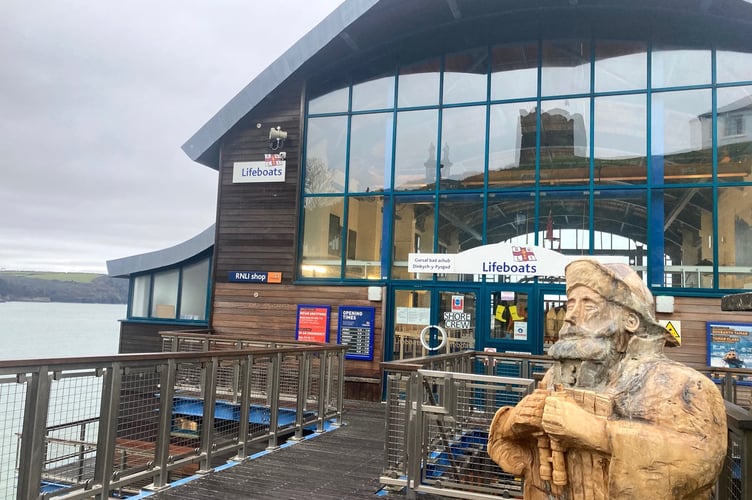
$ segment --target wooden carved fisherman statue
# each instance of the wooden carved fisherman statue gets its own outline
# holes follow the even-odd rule
[[[727,450],[726,412],[721,394],[710,379],[693,369],[664,357],[664,344],[675,345],[677,341],[655,320],[652,294],[633,270],[624,264],[602,264],[594,260],[582,259],[571,262],[566,268],[566,316],[557,341],[548,352],[556,361],[536,390],[513,407],[501,407],[490,426],[488,454],[504,471],[524,477],[524,498],[528,500],[549,499],[579,500],[584,499],[707,499],[718,476]]]

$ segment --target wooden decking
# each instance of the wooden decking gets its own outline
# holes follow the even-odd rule
[[[378,498],[380,488],[379,479],[383,467],[384,451],[385,406],[381,403],[349,401],[345,403],[342,427],[296,444],[208,475],[147,497],[156,500],[178,499],[217,500],[277,499],[292,500],[296,499],[315,500]],[[388,497],[399,497],[403,495],[392,493]]]

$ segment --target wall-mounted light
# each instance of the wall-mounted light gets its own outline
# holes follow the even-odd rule
[[[287,138],[287,132],[282,130],[280,126],[275,127],[277,128],[271,128],[269,135],[269,145],[270,149],[274,150],[278,150],[284,146],[284,142]]]

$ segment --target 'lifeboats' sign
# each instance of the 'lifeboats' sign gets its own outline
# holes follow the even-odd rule
[[[564,269],[571,259],[563,254],[542,247],[534,246],[513,245],[505,243],[497,243],[473,248],[457,254],[410,253],[408,257],[408,271],[416,273],[440,273],[500,275],[564,276]]]
[[[234,162],[233,167],[233,183],[250,183],[273,182],[285,182],[285,177],[286,161],[282,159],[279,154],[265,154],[265,161]]]

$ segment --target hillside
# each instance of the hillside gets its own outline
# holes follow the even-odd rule
[[[128,295],[128,279],[112,278],[104,275],[85,273],[62,273],[3,271],[0,274],[0,301],[39,301],[89,303],[101,303],[122,304],[127,303]]]

